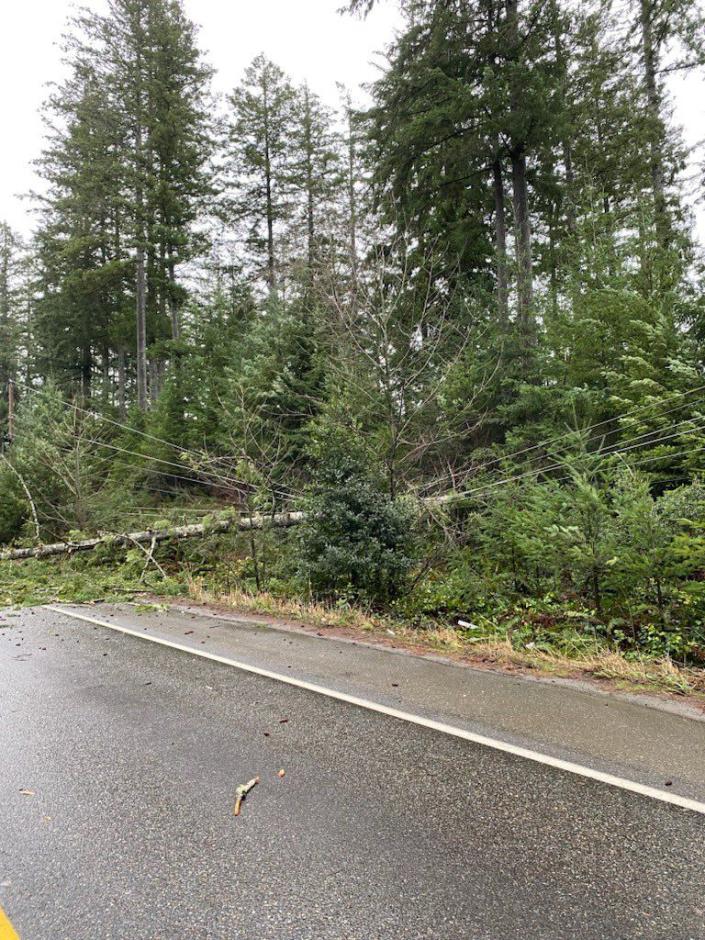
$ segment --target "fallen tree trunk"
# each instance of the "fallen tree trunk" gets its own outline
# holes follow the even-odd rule
[[[297,525],[304,521],[305,513],[300,511],[271,514],[255,514],[247,517],[219,519],[209,524],[194,524],[128,533],[113,534],[70,542],[53,543],[30,548],[9,549],[0,553],[0,561],[9,561],[33,558],[43,558],[93,550],[102,545],[125,547],[137,544],[152,543],[156,544],[170,540],[178,540],[204,536],[213,533],[224,533],[234,528],[241,531],[260,530],[268,527],[285,528]],[[449,494],[444,496],[427,498],[421,501],[428,506],[444,506],[455,502],[462,503],[463,494]]]
[[[285,512],[272,515],[257,514],[247,517],[221,519],[208,524],[195,524],[98,537],[70,542],[65,542],[43,545],[32,548],[12,549],[0,553],[0,561],[7,561],[34,558],[42,558],[92,550],[102,545],[125,547],[136,544],[161,542],[199,537],[214,533],[223,533],[235,528],[242,531],[258,530],[269,527],[285,528],[299,524],[304,520],[304,512]]]

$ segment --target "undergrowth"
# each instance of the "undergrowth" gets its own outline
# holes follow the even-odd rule
[[[342,597],[325,603],[302,597],[300,585],[272,577],[270,590],[255,590],[248,573],[252,561],[242,555],[242,536],[213,536],[185,546],[162,546],[156,553],[157,568],[138,547],[128,551],[105,548],[86,555],[0,563],[0,606],[32,606],[55,602],[145,602],[156,596],[163,600],[182,598],[238,611],[298,622],[317,628],[337,629],[351,636],[486,666],[561,676],[603,680],[626,689],[705,697],[705,670],[675,662],[669,655],[620,649],[618,642],[592,628],[589,614],[564,610],[561,622],[533,609],[498,607],[494,616],[478,611],[472,620],[411,614],[412,606],[396,605],[381,612]]]
[[[395,616],[387,616],[345,604],[326,604],[279,597],[266,593],[251,593],[240,589],[210,590],[201,580],[191,580],[188,586],[189,597],[199,603],[215,605],[241,612],[274,617],[323,628],[334,628],[391,646],[436,653],[450,658],[498,668],[510,667],[563,677],[579,677],[606,680],[621,688],[705,698],[705,670],[678,665],[669,658],[626,654],[605,644],[586,645],[578,643],[563,649],[553,648],[547,645],[540,649],[530,643],[517,644],[516,636],[508,637],[498,627],[493,635],[473,636],[463,629],[429,621],[422,627],[412,626]]]

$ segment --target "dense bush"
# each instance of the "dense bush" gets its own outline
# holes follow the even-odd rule
[[[27,502],[23,497],[17,480],[8,468],[0,466],[0,544],[10,542],[19,536],[26,518],[28,510]]]
[[[315,482],[310,489],[307,503],[308,519],[301,532],[300,572],[314,596],[359,599],[374,603],[387,603],[403,589],[413,563],[413,510],[406,502],[390,499],[383,486],[381,478],[371,470],[359,444],[344,429],[325,426],[316,437],[313,454],[316,463]]]
[[[620,471],[592,477],[576,474],[568,484],[527,482],[509,487],[469,513],[464,522],[464,545],[451,552],[444,567],[431,572],[421,581],[405,609],[408,614],[483,620],[523,640],[561,645],[562,638],[599,640],[656,654],[705,661],[705,485],[698,481],[658,495],[653,495],[648,480],[632,472]]]

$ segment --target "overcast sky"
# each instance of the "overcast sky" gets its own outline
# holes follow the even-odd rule
[[[200,41],[209,62],[217,68],[216,88],[220,91],[229,90],[237,83],[245,66],[260,52],[265,52],[297,81],[308,80],[312,88],[331,103],[337,102],[336,82],[343,82],[353,89],[377,75],[380,51],[390,39],[399,21],[394,1],[382,2],[365,22],[336,13],[344,0],[184,0],[188,13],[201,27]],[[4,130],[0,152],[0,217],[25,234],[31,229],[27,203],[17,197],[35,184],[31,163],[41,149],[42,125],[38,111],[46,93],[46,83],[62,76],[58,42],[67,18],[76,4],[66,0],[4,0],[0,33],[0,126]],[[677,120],[683,125],[686,141],[690,146],[705,138],[705,81],[692,78],[673,86]],[[705,212],[700,205],[699,222],[701,241],[705,243]],[[82,5],[102,10],[104,0],[90,0]],[[694,186],[690,205],[694,204],[696,193]]]
[[[313,90],[334,104],[338,99],[336,82],[343,82],[352,89],[374,77],[378,52],[392,36],[398,21],[395,3],[382,3],[366,21],[337,14],[342,0],[185,0],[188,15],[201,26],[200,43],[209,62],[217,68],[216,87],[220,92],[232,89],[239,80],[246,65],[260,52],[264,52],[299,82],[307,79]],[[0,126],[4,130],[0,147],[0,217],[22,232],[29,232],[28,204],[17,196],[36,185],[31,163],[41,148],[43,128],[38,110],[46,95],[46,83],[62,77],[61,56],[58,43],[68,16],[77,5],[69,0],[3,0],[0,18]],[[103,10],[103,0],[89,0],[80,5]]]

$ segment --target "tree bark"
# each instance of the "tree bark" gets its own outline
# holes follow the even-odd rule
[[[496,290],[498,317],[502,327],[506,327],[508,323],[508,283],[506,215],[505,198],[502,167],[498,153],[493,163],[493,184],[495,208],[495,233],[496,271],[497,285]]]
[[[49,557],[93,550],[101,545],[128,547],[132,544],[158,543],[170,540],[180,540],[215,533],[224,533],[234,528],[244,531],[263,529],[268,527],[285,528],[297,525],[304,521],[306,515],[301,512],[287,512],[274,514],[258,514],[237,519],[225,519],[217,521],[211,525],[197,524],[99,537],[72,542],[55,543],[34,548],[13,549],[0,553],[0,561],[7,561]]]

